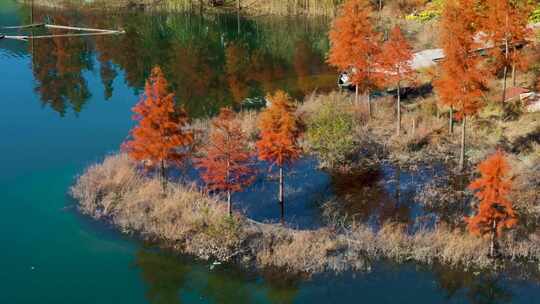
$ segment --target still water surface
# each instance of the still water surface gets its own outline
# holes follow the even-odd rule
[[[194,117],[212,115],[222,106],[240,107],[246,100],[255,107],[265,92],[282,87],[299,99],[314,90],[325,91],[335,87],[335,73],[323,63],[328,44],[325,37],[328,20],[271,18],[241,19],[239,33],[235,16],[221,15],[129,13],[104,16],[89,12],[66,12],[35,10],[35,21],[127,29],[124,36],[87,39],[67,38],[25,42],[0,40],[0,131],[0,226],[2,247],[0,251],[0,303],[383,303],[535,303],[540,301],[540,289],[534,281],[513,280],[470,272],[453,271],[442,267],[426,268],[414,265],[374,264],[368,273],[326,274],[307,280],[286,277],[275,273],[252,274],[226,264],[210,270],[208,263],[174,255],[151,248],[77,214],[67,192],[75,177],[89,165],[116,151],[132,125],[130,109],[136,101],[151,67],[156,64],[162,65],[179,99]],[[29,11],[10,0],[0,0],[0,25],[29,24]],[[297,173],[300,177],[308,175],[311,189],[328,189],[330,177],[317,170]],[[314,217],[312,209],[306,208],[316,197],[306,199],[300,192],[299,199],[306,204],[296,211],[300,218]],[[262,212],[269,208],[252,208],[260,217],[272,217]],[[395,173],[382,169],[382,180]],[[246,194],[246,200],[257,200],[257,194]],[[311,168],[307,159],[302,165]]]

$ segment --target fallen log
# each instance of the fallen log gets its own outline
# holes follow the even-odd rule
[[[0,27],[3,29],[26,29],[31,28],[42,27],[46,25],[43,23],[37,23],[35,24],[26,25],[20,26],[6,26]]]
[[[122,32],[121,30],[103,29],[90,28],[59,25],[50,24],[42,23],[38,23],[34,24],[18,26],[4,26],[0,28],[5,29],[26,29],[39,27],[43,27],[51,29],[60,29],[77,31],[88,32]]]
[[[71,37],[95,36],[104,35],[114,35],[125,34],[125,32],[123,31],[109,31],[107,32],[100,32],[88,33],[66,34],[44,35],[33,36],[21,35],[15,35],[17,36],[9,35],[4,35],[3,39],[11,39],[16,40],[27,41],[31,39],[48,39],[52,38]]]
[[[43,25],[47,28],[56,29],[61,29],[78,31],[97,32],[121,32],[117,30],[103,29],[88,28],[78,27],[66,26],[60,25],[47,24]]]

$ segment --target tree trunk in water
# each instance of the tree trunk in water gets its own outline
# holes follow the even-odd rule
[[[167,181],[166,176],[166,172],[165,163],[163,159],[161,162],[160,171],[161,174],[162,188],[164,194],[166,191]]]
[[[227,196],[228,212],[229,216],[232,216],[232,211],[231,196],[231,192],[229,189],[227,192]]]
[[[283,167],[280,167],[279,170],[279,196],[278,198],[280,206],[280,219],[281,223],[284,223],[284,218],[285,214],[284,209],[284,182]]]
[[[466,116],[464,115],[462,119],[461,141],[460,157],[459,162],[459,170],[463,172],[465,159],[465,146],[466,126]]]
[[[449,115],[449,134],[453,134],[453,108],[451,105]]]
[[[396,131],[396,135],[398,136],[400,135],[401,123],[401,119],[400,100],[400,85],[398,81],[397,90],[397,120],[396,125],[397,123]]]

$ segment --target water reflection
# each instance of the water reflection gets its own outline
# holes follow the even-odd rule
[[[437,282],[438,287],[444,291],[447,299],[450,299],[463,296],[472,304],[503,303],[512,303],[512,294],[506,284],[499,275],[478,272],[453,269],[439,265],[435,265],[432,269]]]
[[[416,195],[425,185],[447,172],[442,165],[430,166],[413,169],[404,169],[385,162],[368,168],[360,168],[347,173],[333,172],[331,184],[340,203],[335,211],[345,214],[356,221],[366,223],[377,229],[386,222],[401,223],[411,231],[421,228],[431,228],[437,221],[446,220],[432,208],[427,208],[418,202]]]
[[[179,290],[186,284],[187,275],[191,268],[190,264],[184,263],[180,263],[177,257],[156,252],[149,250],[139,250],[136,255],[136,265],[141,271],[141,277],[147,286],[147,290],[145,294],[147,300],[153,304],[160,304],[179,303]]]
[[[264,271],[261,276],[226,265],[219,265],[210,270],[208,265],[185,258],[149,248],[139,250],[136,254],[135,266],[140,270],[141,276],[146,286],[146,299],[153,304],[167,304],[188,302],[237,303],[293,303],[299,290],[300,278],[288,275],[281,271]]]
[[[223,14],[203,15],[189,13],[161,14],[112,12],[107,16],[90,11],[78,11],[34,9],[34,23],[42,22],[98,28],[121,28],[126,31],[126,35],[110,36],[55,38],[16,43],[25,44],[31,59],[36,88],[43,104],[49,106],[61,115],[70,110],[79,113],[90,97],[98,92],[103,92],[103,99],[110,99],[114,93],[114,81],[119,77],[132,88],[135,95],[140,92],[151,68],[159,64],[165,72],[176,94],[178,102],[183,103],[191,114],[198,117],[216,113],[220,107],[227,106],[239,107],[248,98],[264,96],[266,92],[281,88],[300,98],[314,90],[325,91],[335,88],[335,72],[324,63],[324,57],[327,50],[326,36],[328,19],[295,19],[275,18],[241,19],[242,31],[238,34],[236,16]],[[65,30],[40,31],[48,33],[67,33]],[[25,24],[32,22],[27,15],[20,23]],[[1,41],[0,52],[9,44]],[[125,96],[136,101],[138,96]],[[98,77],[100,81],[94,81],[89,77]],[[97,88],[95,83],[101,83],[103,88]],[[91,73],[95,69],[99,69],[99,74]],[[21,8],[22,15],[26,12]]]

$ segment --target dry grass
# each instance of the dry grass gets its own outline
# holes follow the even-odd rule
[[[241,217],[229,218],[225,204],[216,200],[201,192],[192,185],[184,185],[169,183],[165,195],[162,191],[160,179],[143,176],[134,163],[124,154],[107,157],[102,164],[91,166],[77,181],[71,190],[72,196],[78,200],[81,211],[97,219],[104,219],[109,221],[126,233],[137,233],[150,240],[162,240],[176,244],[183,244],[185,251],[204,257],[214,256],[225,261],[238,249],[238,242],[242,238]]]
[[[522,153],[516,156],[511,159],[512,175],[514,176],[512,197],[511,198],[515,206],[519,213],[528,217],[538,223],[540,222],[540,144],[533,144],[531,153]]]

